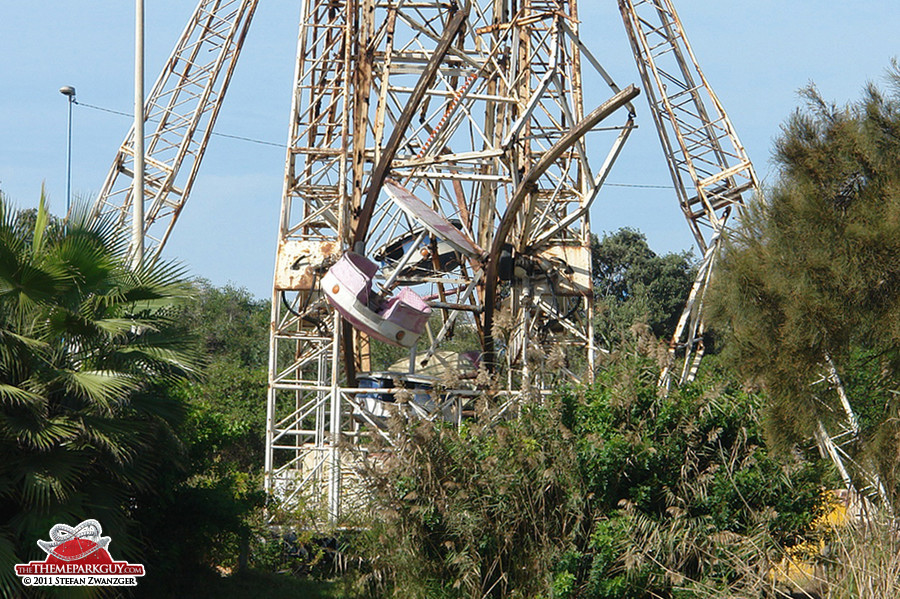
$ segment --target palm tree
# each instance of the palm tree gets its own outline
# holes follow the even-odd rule
[[[169,464],[178,442],[172,431],[183,414],[185,405],[170,392],[173,383],[195,375],[200,356],[190,335],[178,323],[178,308],[191,296],[181,268],[165,262],[129,270],[125,261],[125,243],[107,223],[88,223],[84,209],[64,223],[49,217],[43,195],[36,213],[15,212],[0,195],[0,596],[17,596],[22,590],[12,564],[43,557],[36,544],[57,521],[73,524],[89,517],[98,519],[114,540],[113,553],[127,556],[137,548],[126,533],[135,498],[151,489],[158,474]]]

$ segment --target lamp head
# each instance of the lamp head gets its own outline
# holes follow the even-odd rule
[[[71,100],[75,97],[76,92],[74,87],[70,86],[64,86],[59,89],[60,93],[66,96]]]

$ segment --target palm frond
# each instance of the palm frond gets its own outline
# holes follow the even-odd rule
[[[49,213],[46,206],[46,195],[44,185],[42,184],[40,197],[32,240],[32,255],[37,256],[43,251],[43,242],[49,220]]]
[[[0,598],[5,599],[14,599],[20,596],[21,588],[21,582],[15,574],[14,565],[23,561],[17,553],[13,535],[9,529],[5,527],[0,530]]]
[[[0,404],[8,406],[22,407],[32,405],[42,401],[43,398],[39,395],[17,386],[4,383],[0,383]]]
[[[57,472],[43,471],[32,471],[27,473],[24,478],[22,496],[24,501],[35,508],[42,508],[50,505],[54,502],[65,502],[69,497],[71,492],[75,490],[74,480],[67,480],[59,475],[60,465],[55,466]],[[75,471],[70,469],[66,474],[73,475]]]
[[[126,318],[100,318],[93,321],[93,325],[100,331],[104,332],[109,338],[116,339],[121,339],[131,332],[135,324],[133,320]]]
[[[18,414],[7,414],[0,422],[0,436],[7,442],[12,443],[31,450],[46,451],[70,441],[76,437],[80,429],[77,425],[64,418],[56,418],[49,420],[35,416],[31,414],[26,415]]]
[[[128,393],[138,387],[139,381],[132,375],[114,371],[88,371],[66,370],[60,372],[60,378],[66,389],[90,400],[93,405],[89,412],[95,412],[98,408],[103,413],[111,416],[114,412],[114,404],[127,398]]]

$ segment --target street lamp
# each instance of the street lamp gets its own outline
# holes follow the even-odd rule
[[[70,86],[65,86],[60,88],[59,92],[68,98],[68,123],[67,146],[67,172],[66,195],[66,219],[68,219],[71,201],[71,158],[72,136],[72,107],[75,102],[76,92],[74,87]]]
[[[133,264],[136,270],[142,263],[144,252],[144,180],[145,174],[144,119],[144,0],[135,0],[135,95],[134,148],[133,210],[132,233],[132,256]]]

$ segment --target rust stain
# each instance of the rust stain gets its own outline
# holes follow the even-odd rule
[[[275,287],[280,290],[293,290],[300,291],[317,289],[321,277],[329,265],[333,263],[340,251],[340,245],[334,241],[320,241],[282,240],[279,244],[276,260]]]

